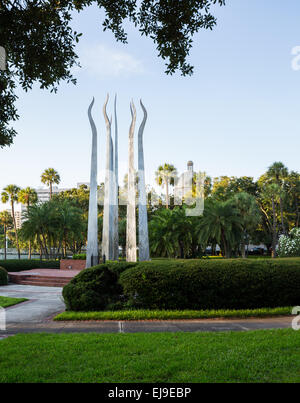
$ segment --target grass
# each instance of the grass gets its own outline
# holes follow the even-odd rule
[[[237,382],[265,382],[300,382],[300,333],[291,329],[282,330],[263,330],[247,332],[183,333],[85,334],[20,334],[0,341],[0,382],[77,382]]]
[[[22,302],[27,301],[27,299],[23,298],[15,298],[0,296],[0,307],[4,308],[15,305]]]
[[[57,321],[86,320],[165,320],[188,319],[199,319],[222,318],[237,318],[260,317],[266,317],[290,315],[293,307],[281,307],[279,308],[267,308],[255,309],[233,310],[181,310],[177,311],[171,310],[139,310],[117,311],[78,312],[67,311],[60,314],[53,319]]]

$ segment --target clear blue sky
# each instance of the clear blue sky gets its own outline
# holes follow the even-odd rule
[[[19,100],[17,104],[21,119],[14,125],[19,133],[11,147],[0,150],[0,189],[11,182],[23,187],[40,185],[40,174],[45,168],[54,167],[61,175],[63,187],[75,186],[77,182],[89,180],[91,134],[86,111],[93,95],[97,101],[93,111],[99,134],[99,160],[100,170],[104,170],[105,129],[102,108],[106,93],[118,93],[120,151],[120,173],[122,177],[126,170],[128,130],[130,123],[129,101],[133,98],[138,110],[137,128],[143,116],[137,102],[141,96],[148,110],[149,119],[144,134],[147,183],[152,182],[154,173],[158,165],[164,162],[173,163],[180,171],[184,170],[188,160],[194,160],[195,169],[205,171],[213,177],[226,175],[259,177],[274,161],[281,161],[291,169],[299,171],[300,127],[300,71],[294,71],[291,67],[291,49],[300,44],[300,0],[227,0],[227,6],[215,9],[219,25],[212,31],[202,31],[196,35],[190,61],[195,67],[194,77],[168,76],[164,74],[164,63],[158,58],[154,45],[150,39],[142,38],[134,27],[128,25],[129,45],[118,44],[110,32],[103,33],[101,28],[102,14],[96,7],[75,16],[72,25],[84,35],[77,49],[83,69],[74,72],[78,82],[77,86],[62,84],[57,94],[51,94],[36,87],[32,92],[26,93],[18,90]],[[112,112],[112,101],[108,109]]]

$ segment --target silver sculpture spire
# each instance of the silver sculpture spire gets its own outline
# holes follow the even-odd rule
[[[139,200],[138,204],[139,220],[139,261],[146,261],[150,260],[149,247],[148,227],[147,210],[146,190],[145,183],[144,161],[143,140],[143,133],[147,118],[147,112],[141,100],[140,99],[140,104],[142,108],[144,115],[143,119],[138,132],[138,188]]]
[[[119,260],[119,236],[118,231],[119,233],[118,222],[118,209],[119,205],[118,198],[118,134],[117,111],[116,107],[117,101],[117,95],[115,95],[114,106],[115,133],[114,146],[114,181],[113,186],[114,184],[114,191],[113,214],[113,256],[114,260]]]
[[[107,260],[113,260],[113,196],[114,192],[113,181],[114,181],[113,174],[114,169],[113,165],[113,146],[111,134],[111,122],[107,115],[106,109],[109,97],[108,94],[103,107],[103,112],[106,125],[106,161],[104,199],[103,227],[102,250],[102,255],[104,255]]]
[[[88,109],[88,115],[91,127],[92,133],[92,145],[91,162],[90,185],[89,209],[88,224],[87,251],[86,264],[86,268],[89,268],[99,263],[98,246],[98,222],[97,199],[97,130],[94,121],[92,117],[91,111],[94,104],[94,97]]]
[[[136,119],[136,111],[133,100],[130,105],[130,108],[132,119],[129,131],[129,142],[128,171],[128,191],[127,214],[127,220],[126,243],[126,260],[129,262],[136,262],[137,258],[136,257],[136,207],[135,200],[136,196],[135,187],[135,180],[134,157],[134,135]]]

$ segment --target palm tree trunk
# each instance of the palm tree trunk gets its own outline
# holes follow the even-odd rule
[[[168,180],[165,181],[166,187],[166,208],[169,209],[169,193]]]
[[[4,224],[4,257],[5,261],[7,259],[7,255],[6,242],[6,224]]]
[[[45,253],[47,259],[49,259],[49,255],[48,251],[47,244],[44,233],[42,233],[43,246]],[[50,247],[50,251],[51,253],[51,249]],[[51,245],[50,246],[51,248]]]
[[[67,246],[66,237],[64,237],[63,248],[63,254],[66,259],[67,253]]]
[[[50,181],[50,201],[52,198],[52,184]]]
[[[283,206],[282,199],[280,196],[280,206],[281,218],[281,222],[283,234],[286,234],[286,231],[284,222],[283,211]]]
[[[245,259],[246,257],[246,252],[245,243],[243,240],[241,243],[241,250],[242,258]]]
[[[211,254],[213,257],[216,253],[216,247],[215,243],[212,243],[211,248]]]
[[[230,256],[229,249],[228,249],[225,237],[223,230],[221,231],[221,235],[223,246],[224,254],[226,259],[229,258],[230,258]]]
[[[20,259],[20,250],[19,246],[17,230],[15,216],[14,208],[14,204],[13,201],[11,202],[12,214],[14,227],[16,240],[16,243],[18,255],[18,259]]]
[[[296,204],[295,202],[296,206],[296,227],[299,227],[299,211],[298,202],[298,198],[296,195]]]
[[[29,248],[28,255],[28,259],[31,260],[31,240],[29,240]],[[27,213],[29,213],[29,200],[27,203]]]
[[[273,219],[273,224],[272,249],[272,258],[276,258],[276,240],[277,236],[276,225],[276,213],[274,197],[272,197],[272,201]]]

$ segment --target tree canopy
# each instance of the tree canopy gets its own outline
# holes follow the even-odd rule
[[[122,24],[125,20],[130,21],[135,25],[141,34],[149,37],[154,41],[159,56],[166,61],[166,73],[171,74],[178,70],[184,75],[191,75],[194,68],[186,61],[193,42],[193,36],[201,29],[212,29],[216,24],[216,19],[211,12],[211,6],[216,4],[225,5],[225,0],[98,0],[1,0],[0,5],[0,45],[5,48],[7,55],[7,69],[0,72],[0,147],[8,146],[12,144],[16,131],[10,126],[10,122],[18,119],[15,103],[16,99],[15,88],[18,83],[26,91],[32,88],[34,82],[39,83],[40,88],[56,91],[59,83],[63,81],[76,83],[76,79],[72,75],[71,70],[73,66],[78,64],[75,46],[82,34],[73,30],[71,26],[73,12],[80,12],[87,7],[95,4],[106,13],[103,23],[103,29],[112,31],[117,41],[127,43],[127,35]]]

